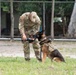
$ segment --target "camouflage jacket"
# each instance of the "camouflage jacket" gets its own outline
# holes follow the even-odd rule
[[[19,21],[19,29],[21,34],[26,33],[24,34],[35,35],[36,33],[37,32],[38,32],[40,28],[41,22],[41,21],[36,12],[33,12],[29,13],[31,12],[27,12],[25,13],[24,13],[20,16]]]

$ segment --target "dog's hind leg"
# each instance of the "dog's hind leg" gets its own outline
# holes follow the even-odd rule
[[[61,58],[55,57],[54,56],[53,61],[60,62],[61,62],[63,61],[59,59]]]
[[[56,49],[55,50],[51,52],[51,58],[52,56],[54,60],[58,61],[65,62],[65,61],[61,53]]]

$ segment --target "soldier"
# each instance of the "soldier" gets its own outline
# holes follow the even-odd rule
[[[22,37],[22,40],[27,40],[25,39],[30,38],[34,39],[33,36],[34,35],[39,31],[41,23],[41,21],[36,12],[32,11],[34,12],[26,12],[21,15],[19,19],[19,27],[20,33]],[[34,50],[36,58],[40,61],[41,61],[40,54],[40,47],[38,39],[36,39],[32,42]],[[30,42],[27,41],[23,42],[24,46],[23,45],[24,49],[24,54],[25,60],[28,60],[26,61],[30,60],[30,48],[29,43]]]

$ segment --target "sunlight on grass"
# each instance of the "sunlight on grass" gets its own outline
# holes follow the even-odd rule
[[[0,60],[0,75],[76,75],[76,59],[66,58],[65,61],[66,59],[66,63],[63,63],[51,62],[50,59],[48,59],[43,63],[38,61],[34,58],[32,59],[28,62],[23,59],[25,58],[21,58],[17,57],[15,58],[7,57],[9,58],[5,57],[1,57]]]

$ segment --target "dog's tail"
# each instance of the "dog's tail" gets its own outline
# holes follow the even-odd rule
[[[52,51],[51,55],[53,60],[54,58],[55,56],[59,61],[64,62],[65,62],[64,58],[60,52],[56,49],[53,51]]]

